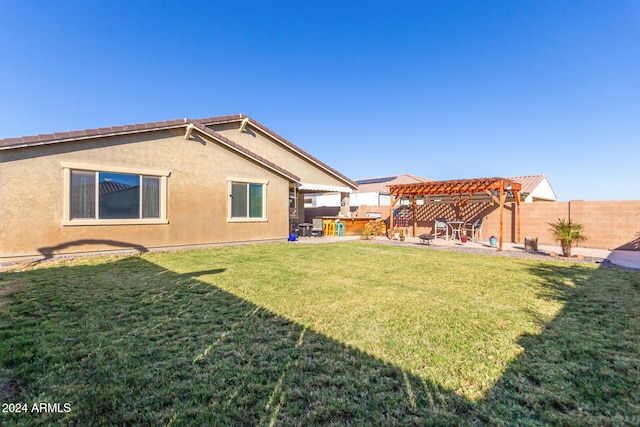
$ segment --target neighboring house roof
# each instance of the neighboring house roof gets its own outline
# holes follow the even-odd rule
[[[184,128],[187,133],[191,129],[196,129],[243,156],[257,162],[292,181],[299,182],[300,178],[294,174],[209,128],[206,126],[223,123],[241,122],[245,120],[255,128],[261,131],[296,153],[353,188],[357,186],[354,182],[282,137],[246,115],[234,115],[214,117],[202,119],[184,119],[92,129],[28,136],[13,138],[0,139],[0,150],[16,149],[35,146],[82,141],[99,138],[179,128]]]
[[[538,200],[549,201],[556,201],[557,199],[554,191],[545,175],[541,174],[536,175],[509,177],[505,178],[521,184],[522,188],[521,192],[523,200],[528,201]],[[434,180],[410,174],[403,174],[395,176],[386,176],[370,178],[357,179],[358,189],[355,193],[374,193],[389,194],[389,190],[388,186],[392,185],[418,183],[421,182],[429,182]]]
[[[557,197],[546,176],[542,174],[536,175],[508,177],[506,178],[521,184],[522,188],[521,192],[523,200],[527,201],[527,202],[535,200],[552,201],[556,201]]]
[[[354,192],[359,193],[372,193],[389,194],[389,190],[388,186],[391,185],[415,183],[433,181],[430,179],[408,174],[400,174],[402,175],[359,179],[355,181],[358,185],[358,189]]]
[[[120,191],[125,190],[132,188],[132,186],[123,183],[105,182],[99,182],[99,194],[102,195]]]

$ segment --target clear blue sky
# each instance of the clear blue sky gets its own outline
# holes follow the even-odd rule
[[[154,121],[245,113],[353,179],[408,173],[439,179],[546,174],[561,200],[640,199],[640,2],[636,0],[584,1],[350,1],[173,1],[0,1],[0,138]]]

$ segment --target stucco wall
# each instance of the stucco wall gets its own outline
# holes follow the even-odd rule
[[[314,166],[308,161],[299,157],[295,157],[291,155],[291,150],[277,143],[271,138],[260,131],[248,125],[243,132],[239,132],[240,123],[229,123],[231,124],[214,125],[208,127],[236,142],[255,153],[272,161],[299,177],[301,182],[328,185],[341,186],[345,186],[344,182],[330,176],[325,172]],[[322,156],[321,153],[317,157],[324,162],[330,162],[334,152],[327,156]]]
[[[153,248],[259,240],[286,239],[288,232],[288,180],[216,143],[199,138],[184,140],[184,130],[176,130],[105,138],[91,141],[66,143],[4,151],[0,152],[0,258],[38,255],[46,252],[67,253],[128,248]],[[98,165],[170,170],[171,175],[167,179],[167,225],[121,225],[63,226],[63,170],[60,161],[89,163]],[[227,177],[267,180],[266,193],[267,222],[233,223],[226,222],[229,199]]]

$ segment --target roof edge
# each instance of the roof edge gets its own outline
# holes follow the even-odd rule
[[[0,150],[6,150],[80,141],[146,132],[152,132],[180,128],[185,128],[191,125],[241,155],[253,160],[292,181],[299,182],[300,178],[294,174],[223,136],[207,128],[200,122],[184,118],[168,121],[100,128],[73,131],[5,139],[0,140]],[[220,120],[235,120],[238,116],[221,116]]]
[[[0,150],[16,149],[42,145],[46,145],[60,143],[114,136],[162,130],[182,127],[189,124],[188,118],[168,121],[155,122],[98,128],[36,135],[13,138],[0,139]]]

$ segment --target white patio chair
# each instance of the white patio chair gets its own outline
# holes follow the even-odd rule
[[[447,226],[447,222],[446,218],[436,218],[434,223],[433,234],[437,239],[439,229],[440,230],[444,230],[445,231],[446,239],[449,240],[449,231],[448,233],[449,227]]]
[[[483,242],[482,232],[482,228],[483,218],[478,218],[474,220],[474,222],[470,225],[470,229],[468,223],[467,226],[467,230],[471,230],[471,238],[472,242],[475,242],[476,231],[478,231],[480,237],[479,241]]]

